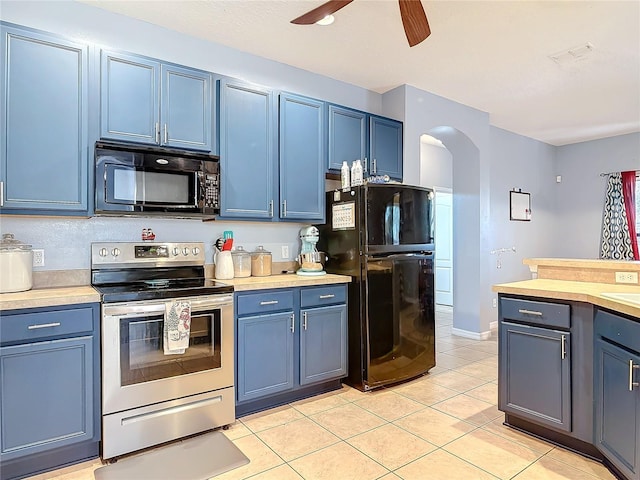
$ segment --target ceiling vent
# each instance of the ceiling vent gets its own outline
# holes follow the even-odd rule
[[[576,63],[583,60],[587,57],[593,52],[594,48],[593,44],[588,42],[585,44],[581,45],[549,55],[549,58],[555,62],[562,65],[566,65]]]

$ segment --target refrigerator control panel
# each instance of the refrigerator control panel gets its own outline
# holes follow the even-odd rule
[[[332,205],[332,230],[346,230],[355,229],[355,202],[346,202],[344,203],[337,203]]]

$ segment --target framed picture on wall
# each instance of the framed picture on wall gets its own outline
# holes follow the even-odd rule
[[[530,195],[531,194],[515,190],[510,192],[510,220],[517,221],[531,221],[531,214]]]

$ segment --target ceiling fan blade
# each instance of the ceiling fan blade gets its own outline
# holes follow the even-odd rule
[[[291,21],[290,23],[302,25],[308,25],[313,24],[327,16],[332,14],[352,2],[354,0],[331,0]]]
[[[399,0],[399,4],[402,21],[409,45],[412,47],[418,44],[427,38],[431,33],[427,18],[420,0]]]

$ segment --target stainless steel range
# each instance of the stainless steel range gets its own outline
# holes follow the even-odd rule
[[[92,284],[102,295],[102,417],[103,421],[102,456],[107,459],[182,437],[233,423],[235,419],[234,378],[233,287],[204,278],[204,245],[200,243],[118,243],[92,243]],[[188,345],[184,350],[166,351],[168,342],[165,324],[170,306],[179,301],[179,305],[186,306],[190,326],[184,335]]]

